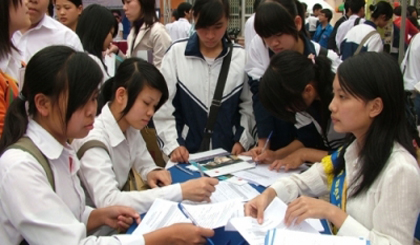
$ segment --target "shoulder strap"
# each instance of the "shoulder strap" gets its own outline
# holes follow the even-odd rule
[[[19,149],[29,153],[35,158],[42,167],[44,170],[47,176],[47,178],[53,190],[55,191],[55,185],[53,173],[50,166],[49,162],[47,159],[29,137],[23,137],[18,140],[18,141],[7,148],[8,149]]]
[[[354,25],[354,26],[359,25],[361,18],[362,17],[359,17],[355,20]]]
[[[227,78],[229,70],[233,49],[233,45],[231,42],[228,44],[229,52],[225,57],[222,64],[217,83],[214,95],[210,109],[208,118],[200,148],[200,151],[204,151],[209,150],[210,142],[213,133],[213,129],[217,119],[217,114],[222,102],[222,97]]]
[[[109,156],[109,151],[106,145],[102,142],[98,140],[91,140],[86,142],[79,148],[79,149],[77,152],[77,156],[80,160],[82,158],[86,151],[92,148],[99,148],[104,149],[107,153]]]
[[[370,37],[377,33],[377,31],[375,30],[373,30],[364,37],[359,45],[356,50],[354,54],[352,55],[354,56],[360,53],[361,49],[362,49],[364,44],[365,44]]]
[[[320,45],[320,49],[318,55],[319,56],[327,57],[328,55],[328,50],[325,48],[321,46]]]

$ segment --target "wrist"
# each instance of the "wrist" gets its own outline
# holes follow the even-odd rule
[[[114,50],[114,54],[118,55],[120,50],[118,46],[116,46],[116,50]]]
[[[264,196],[265,194],[269,200],[273,200],[277,195],[276,191],[272,188],[271,187],[267,188],[264,192]]]
[[[348,215],[342,210],[336,206],[331,204],[334,207],[327,210],[330,210],[328,211],[327,212],[326,219],[330,221],[337,229],[340,229],[341,227]]]

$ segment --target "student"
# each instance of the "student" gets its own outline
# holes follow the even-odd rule
[[[382,28],[386,26],[393,15],[393,11],[392,7],[389,3],[384,1],[380,1],[375,5],[370,5],[369,8],[371,12],[371,17],[369,21],[366,21],[362,24],[355,26],[346,34],[340,47],[341,55],[341,59],[344,60],[354,55],[358,48],[362,52],[372,51],[375,52],[382,52],[383,48],[383,43],[380,34],[376,31],[377,27]]]
[[[108,69],[104,62],[103,52],[107,50],[111,43],[114,36],[116,35],[115,28],[116,21],[110,10],[100,5],[96,4],[92,4],[83,10],[81,17],[80,15],[79,23],[77,26],[76,32],[80,39],[83,45],[84,50],[88,53],[91,58],[95,60],[98,64],[101,69],[104,76],[101,85],[109,78]],[[102,21],[96,21],[100,19]]]
[[[113,10],[111,11],[114,17],[117,22],[117,27],[118,27],[115,31],[116,34],[113,40],[114,41],[119,41],[124,40],[124,25],[123,27],[121,12],[118,10]]]
[[[25,81],[22,92],[9,108],[3,135],[0,141],[0,208],[1,221],[0,230],[3,245],[20,244],[99,244],[161,244],[167,242],[193,241],[204,243],[204,236],[211,236],[213,231],[183,224],[174,225],[142,236],[138,236],[86,237],[86,233],[90,232],[103,225],[126,230],[133,221],[140,222],[140,217],[136,211],[128,207],[116,206],[96,210],[85,206],[85,197],[77,174],[80,164],[74,151],[68,143],[66,139],[85,137],[92,127],[97,107],[96,97],[99,84],[103,76],[97,64],[85,54],[76,52],[67,46],[54,46],[43,49],[35,55],[28,64],[25,76]],[[20,149],[9,149],[11,145],[18,141],[21,137],[28,137],[45,157],[52,172],[54,186],[50,183],[44,169],[31,153]],[[183,237],[179,237],[179,231],[184,231]]]
[[[30,21],[28,13],[27,2],[20,0],[5,0],[0,3],[0,136],[3,130],[4,120],[7,109],[13,100],[18,94],[18,78],[19,70],[21,67],[21,58],[19,52],[13,44],[11,38],[14,33],[20,29],[30,27]]]
[[[252,40],[257,34],[255,31],[254,26],[255,11],[256,11],[261,1],[262,0],[255,0],[253,6],[254,13],[248,18],[245,24],[244,36],[245,42],[245,50],[247,51],[250,45]]]
[[[178,14],[178,10],[176,9],[172,11],[171,20],[169,24],[168,22],[165,26],[166,29],[169,34],[170,30],[170,29],[173,23],[179,19]]]
[[[420,208],[420,171],[415,156],[415,151],[407,129],[404,108],[404,92],[402,76],[396,61],[387,54],[367,52],[348,59],[339,66],[333,85],[334,97],[329,107],[335,131],[352,134],[349,142],[340,150],[325,158],[302,174],[280,179],[260,195],[246,204],[245,209],[246,215],[257,217],[260,224],[264,221],[263,212],[274,197],[278,197],[289,205],[284,219],[287,226],[294,222],[299,223],[308,218],[325,219],[332,223],[335,235],[360,237],[370,240],[371,245],[392,244],[412,244],[414,231]],[[330,202],[313,198],[326,195],[330,192]]]
[[[57,21],[46,15],[49,2],[49,0],[30,0],[28,3],[29,14],[31,22],[31,26],[30,27],[16,32],[13,36],[13,42],[20,51],[24,61],[27,63],[34,54],[45,47],[53,45],[63,45],[68,46],[78,51],[83,51],[83,48],[79,38],[74,32]]]
[[[342,146],[345,135],[336,132],[332,127],[328,106],[332,99],[332,83],[334,78],[334,74],[331,70],[331,62],[328,58],[321,56],[309,58],[295,51],[287,50],[272,57],[268,68],[260,81],[259,92],[261,102],[265,109],[266,109],[278,118],[294,123],[297,130],[297,137],[290,145],[295,146],[295,151],[282,160],[276,160],[271,164],[270,169],[278,170],[284,166],[286,170],[296,168],[305,162],[318,162],[325,156]]]
[[[318,16],[320,24],[319,24],[313,37],[312,40],[320,44],[322,47],[327,48],[328,42],[328,41],[333,30],[333,28],[330,23],[331,20],[333,16],[332,11],[328,9],[323,9]]]
[[[171,38],[173,42],[179,39],[185,38],[189,37],[189,31],[191,27],[190,21],[192,16],[191,11],[192,5],[187,2],[183,2],[178,5],[178,6],[177,10],[179,19],[173,23],[168,31]]]
[[[69,28],[75,32],[78,22],[79,17],[81,14],[83,9],[83,5],[82,0],[55,0],[55,5],[56,13],[58,21]]]
[[[348,3],[352,0],[346,0],[344,3],[344,11],[343,15],[334,25],[333,31],[332,32],[328,41],[328,47],[326,48],[333,50],[337,53],[338,53],[338,48],[336,43],[336,39],[337,31],[340,25],[349,19],[349,18],[352,14],[350,7],[350,3]]]
[[[406,21],[405,36],[405,44],[408,45],[409,45],[410,41],[412,36],[416,35],[419,31],[415,25],[407,17]],[[398,6],[398,7],[394,9],[394,12],[397,17],[394,19],[394,23],[400,30],[401,28],[401,23],[402,19],[401,14],[401,6]]]
[[[366,20],[364,19],[365,13],[365,0],[350,0],[349,4],[352,15],[348,18],[348,20],[343,23],[338,27],[337,31],[336,40],[336,44],[339,49],[343,40],[346,35],[353,27],[362,23]],[[341,52],[340,50],[338,51]]]
[[[271,163],[275,160],[285,158],[296,149],[290,143],[294,141],[296,137],[296,130],[293,123],[278,119],[265,110],[261,104],[258,92],[259,80],[263,75],[269,64],[271,56],[285,50],[294,50],[306,56],[313,54],[317,56],[321,54],[328,57],[332,62],[332,70],[335,72],[336,67],[342,62],[337,55],[332,51],[322,50],[320,45],[312,41],[310,41],[303,26],[303,19],[304,14],[300,5],[297,1],[279,0],[275,2],[266,2],[260,5],[256,13],[255,22],[255,30],[259,36],[254,37],[248,52],[248,60],[246,68],[253,97],[253,107],[258,130],[258,146],[254,148],[248,153],[260,162]],[[263,153],[262,151],[271,132],[273,132],[270,140],[267,144],[267,148]]]
[[[217,179],[209,178],[196,179],[180,184],[169,185],[172,183],[170,173],[156,166],[139,131],[146,126],[154,114],[168,98],[168,90],[164,79],[160,72],[151,64],[137,58],[129,58],[120,65],[115,76],[106,82],[102,89],[99,108],[103,110],[95,121],[94,128],[86,138],[73,140],[72,145],[76,151],[79,151],[85,143],[93,140],[101,141],[107,148],[108,152],[99,147],[88,149],[81,158],[81,166],[80,177],[87,191],[88,204],[92,203],[93,207],[105,207],[113,205],[126,205],[133,208],[141,213],[147,212],[153,202],[157,197],[176,201],[189,200],[198,201],[209,200],[211,193],[215,190],[214,186],[218,183]],[[136,170],[147,185],[155,189],[142,191],[122,191],[132,168]],[[159,185],[166,187],[154,188]]]
[[[313,5],[312,10],[312,15],[310,15],[307,19],[307,29],[310,35],[311,39],[312,39],[314,35],[319,24],[319,19],[318,19],[320,12],[322,9],[322,5],[318,3],[317,3]]]
[[[237,155],[249,148],[254,143],[250,132],[253,126],[251,97],[244,71],[245,61],[245,51],[238,45],[232,45],[226,34],[230,13],[228,0],[197,0],[192,9],[196,25],[196,33],[187,39],[180,40],[172,45],[165,55],[162,66],[161,71],[165,78],[169,89],[169,99],[155,115],[154,120],[158,135],[164,143],[163,153],[170,155],[172,161],[179,162],[187,162],[190,154],[206,149],[200,147],[204,137],[209,136],[211,149],[222,148]],[[204,134],[209,112],[211,106],[222,64],[230,51],[232,55],[219,109],[212,133]]]
[[[132,24],[131,30],[127,38],[128,47],[126,55],[119,51],[118,47],[114,45],[112,48],[112,52],[114,52],[120,56],[129,58],[132,57],[139,57],[153,63],[158,68],[160,68],[162,59],[166,51],[171,44],[171,39],[165,28],[165,26],[160,23],[155,11],[155,0],[123,0],[124,5],[123,8],[127,18]]]

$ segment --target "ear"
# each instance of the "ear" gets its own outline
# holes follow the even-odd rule
[[[369,102],[369,107],[370,105],[369,112],[369,117],[373,118],[377,116],[382,112],[383,108],[383,102],[381,98],[379,97],[377,97]]]
[[[311,83],[310,83],[306,85],[303,91],[302,96],[305,101],[310,101],[308,100],[312,101],[314,97],[315,88],[314,87]]]
[[[114,99],[118,104],[123,105],[124,108],[127,102],[127,91],[124,87],[120,87],[116,90],[115,95],[115,99]]]
[[[52,106],[50,98],[45,95],[41,93],[35,95],[34,100],[35,105],[38,114],[44,117],[46,117],[50,114],[52,110]]]
[[[302,19],[299,15],[297,16],[296,16],[294,20],[295,24],[297,30],[300,31],[302,28]]]
[[[78,15],[82,15],[81,14],[83,10],[83,6],[81,5],[77,7]]]

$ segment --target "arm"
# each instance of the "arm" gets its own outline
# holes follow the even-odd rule
[[[111,158],[105,150],[100,148],[94,148],[87,150],[81,160],[81,168],[79,172],[80,177],[90,197],[96,206],[96,207],[101,208],[116,205],[123,205],[133,208],[140,213],[147,212],[153,202],[156,198],[160,198],[169,200],[178,201],[182,201],[182,193],[181,186],[177,184],[160,188],[153,189],[142,191],[121,191],[120,189],[125,183],[127,179],[117,180],[117,176],[113,170],[113,165]],[[130,168],[130,166],[126,166],[127,170],[127,176]]]
[[[159,23],[155,23],[151,28],[152,28],[151,33],[151,42],[153,53],[153,64],[159,69],[160,69],[163,57],[164,57],[165,53],[171,45],[172,41],[164,26]]]

